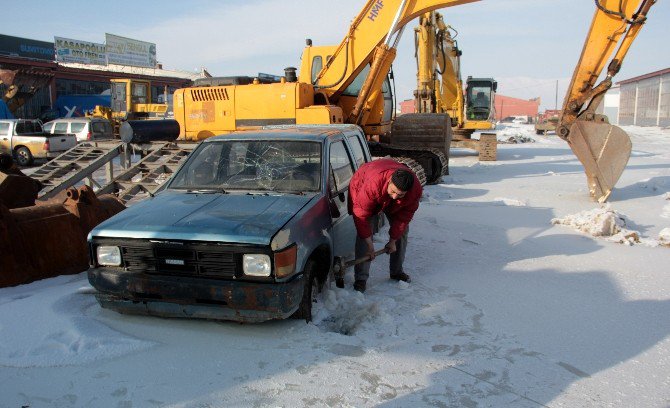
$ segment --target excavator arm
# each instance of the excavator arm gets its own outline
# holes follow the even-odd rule
[[[382,84],[395,57],[395,48],[404,27],[411,21],[422,14],[438,9],[474,2],[479,0],[369,0],[351,24],[347,34],[313,82],[314,86],[324,92],[335,104],[340,96],[366,66],[372,66],[361,88],[355,105],[348,114],[348,122],[360,124],[365,122],[365,118],[382,88]]]
[[[415,55],[417,62],[417,89],[414,96],[418,113],[448,113],[454,127],[462,125],[464,118],[463,111],[464,107],[463,88],[460,69],[460,58],[461,52],[455,39],[455,30],[444,23],[442,15],[437,12],[427,12],[419,18],[419,25],[415,29]]]
[[[591,196],[600,203],[606,201],[624,169],[630,156],[632,145],[629,137],[621,128],[609,124],[604,116],[595,114],[595,110],[612,84],[612,79],[618,72],[626,54],[645,21],[648,11],[656,0],[594,0],[597,8],[580,57],[565,98],[557,130],[557,134],[567,142],[584,167]],[[604,79],[597,83],[599,77],[607,64],[607,71]]]

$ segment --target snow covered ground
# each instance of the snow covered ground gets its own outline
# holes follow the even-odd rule
[[[590,201],[582,168],[565,143],[553,135],[535,136],[531,125],[511,125],[498,129],[499,141],[515,137],[536,139],[534,143],[500,144],[497,162],[479,162],[470,150],[453,151],[451,173],[441,184],[427,187],[426,196],[411,226],[406,268],[413,278],[412,284],[390,282],[387,277],[388,258],[380,257],[375,262],[365,295],[352,291],[350,272],[345,289],[330,289],[313,324],[289,320],[252,325],[125,316],[99,308],[84,275],[63,276],[13,288],[0,289],[0,407],[209,407],[260,406],[505,407],[669,407],[670,395],[670,248],[661,245],[670,238],[670,129],[627,127],[633,141],[633,155],[606,208]],[[638,235],[612,239],[618,228]]]

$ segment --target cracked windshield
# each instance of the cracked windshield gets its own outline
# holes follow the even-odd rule
[[[271,140],[273,141],[245,140],[233,140],[202,144],[185,165],[175,176],[169,187],[171,189],[183,189],[193,192],[215,192],[240,190],[249,191],[303,192],[319,191],[321,176],[321,143],[312,142]]]

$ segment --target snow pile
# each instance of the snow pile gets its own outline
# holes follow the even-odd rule
[[[670,228],[664,228],[664,229],[660,231],[658,240],[660,245],[670,247]]]
[[[626,229],[626,217],[613,209],[608,204],[603,207],[584,211],[561,218],[553,218],[551,221],[553,225],[559,224],[569,226],[596,237],[606,237],[610,241],[631,245],[635,243],[640,243],[640,237],[639,232]]]
[[[379,305],[366,299],[364,294],[350,289],[330,288],[325,286],[319,299],[322,304],[313,309],[313,323],[319,327],[327,331],[334,332],[346,335],[353,335],[357,329],[366,323],[374,321],[381,316]]]
[[[511,136],[504,141],[506,143],[513,144],[530,143],[534,143],[535,139],[526,135],[522,135],[519,134]]]

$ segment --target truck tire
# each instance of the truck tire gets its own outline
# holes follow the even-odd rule
[[[304,283],[303,295],[300,304],[298,308],[291,317],[294,319],[304,319],[308,324],[312,319],[312,306],[316,299],[316,295],[319,293],[320,289],[319,281],[317,277],[316,264],[315,259],[309,259],[306,263],[304,273],[305,280]]]
[[[16,148],[15,152],[16,162],[21,166],[27,166],[31,165],[34,161],[32,154],[28,148],[24,146]]]

